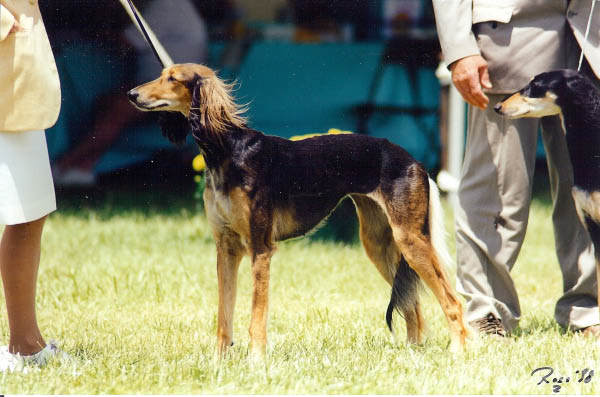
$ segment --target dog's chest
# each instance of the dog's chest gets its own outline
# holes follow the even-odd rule
[[[246,246],[250,240],[250,200],[245,191],[239,187],[234,188],[227,192],[208,185],[205,191],[204,197],[207,216],[213,228],[217,230],[225,228],[229,229],[237,233],[241,237],[242,243]]]
[[[239,232],[243,232],[243,230],[237,230],[239,226],[244,225],[242,229],[246,229],[249,222],[250,208],[250,200],[249,198],[242,188],[235,188],[228,192],[224,192],[219,190],[216,191],[216,209],[222,220],[231,225],[235,226],[235,230]]]
[[[580,188],[575,185],[572,189],[573,197],[576,203],[577,211],[579,216],[582,221],[584,221],[585,216],[590,217],[595,223],[600,223],[600,191],[595,191],[591,192]]]

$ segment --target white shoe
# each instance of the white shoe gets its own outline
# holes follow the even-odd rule
[[[8,346],[2,346],[0,349],[0,372],[15,372],[13,371],[22,372],[26,372],[25,366],[25,362],[21,356],[17,354],[13,354],[8,351]]]
[[[22,372],[27,373],[27,366],[36,367],[44,367],[51,359],[56,358],[62,361],[68,360],[70,358],[68,354],[60,349],[55,341],[51,341],[39,352],[29,356],[23,356],[19,354],[13,354],[8,351],[8,347],[4,346],[0,348],[0,372]]]

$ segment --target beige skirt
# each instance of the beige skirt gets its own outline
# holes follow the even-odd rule
[[[45,135],[45,131],[29,131],[27,132],[0,132],[0,225],[11,225],[34,221],[56,210],[56,201]]]

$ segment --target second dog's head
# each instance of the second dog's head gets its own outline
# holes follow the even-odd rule
[[[593,85],[585,76],[574,70],[564,69],[566,70],[556,70],[542,73],[534,77],[525,87],[509,96],[495,105],[494,110],[499,114],[508,118],[537,117],[535,118],[561,114],[565,106],[577,106],[580,101],[584,101],[596,91]]]
[[[245,110],[236,104],[230,94],[233,86],[225,83],[218,78],[213,70],[205,66],[197,64],[177,64],[164,69],[159,78],[128,91],[127,95],[131,103],[143,111],[156,111],[160,112],[159,122],[165,136],[175,143],[183,142],[190,131],[190,119],[198,122],[193,127],[206,130],[215,133],[219,133],[231,127],[241,127],[245,125],[245,120],[242,114]]]

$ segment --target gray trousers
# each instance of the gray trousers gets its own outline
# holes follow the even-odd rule
[[[492,107],[506,95],[490,95],[490,106],[485,110],[469,107],[467,144],[458,195],[458,208],[456,212],[457,274],[457,289],[466,299],[466,321],[471,321],[491,313],[502,320],[504,326],[510,331],[516,325],[521,315],[518,295],[510,275],[522,245],[526,230],[531,199],[538,126],[541,122],[543,142],[546,152],[550,178],[553,207],[552,219],[558,260],[562,274],[564,294],[556,303],[555,318],[562,326],[578,329],[599,323],[594,252],[589,238],[577,215],[571,192],[573,177],[564,133],[558,116],[539,119],[526,118],[513,120],[498,117]],[[538,277],[541,286],[544,282],[544,277],[542,273]]]

